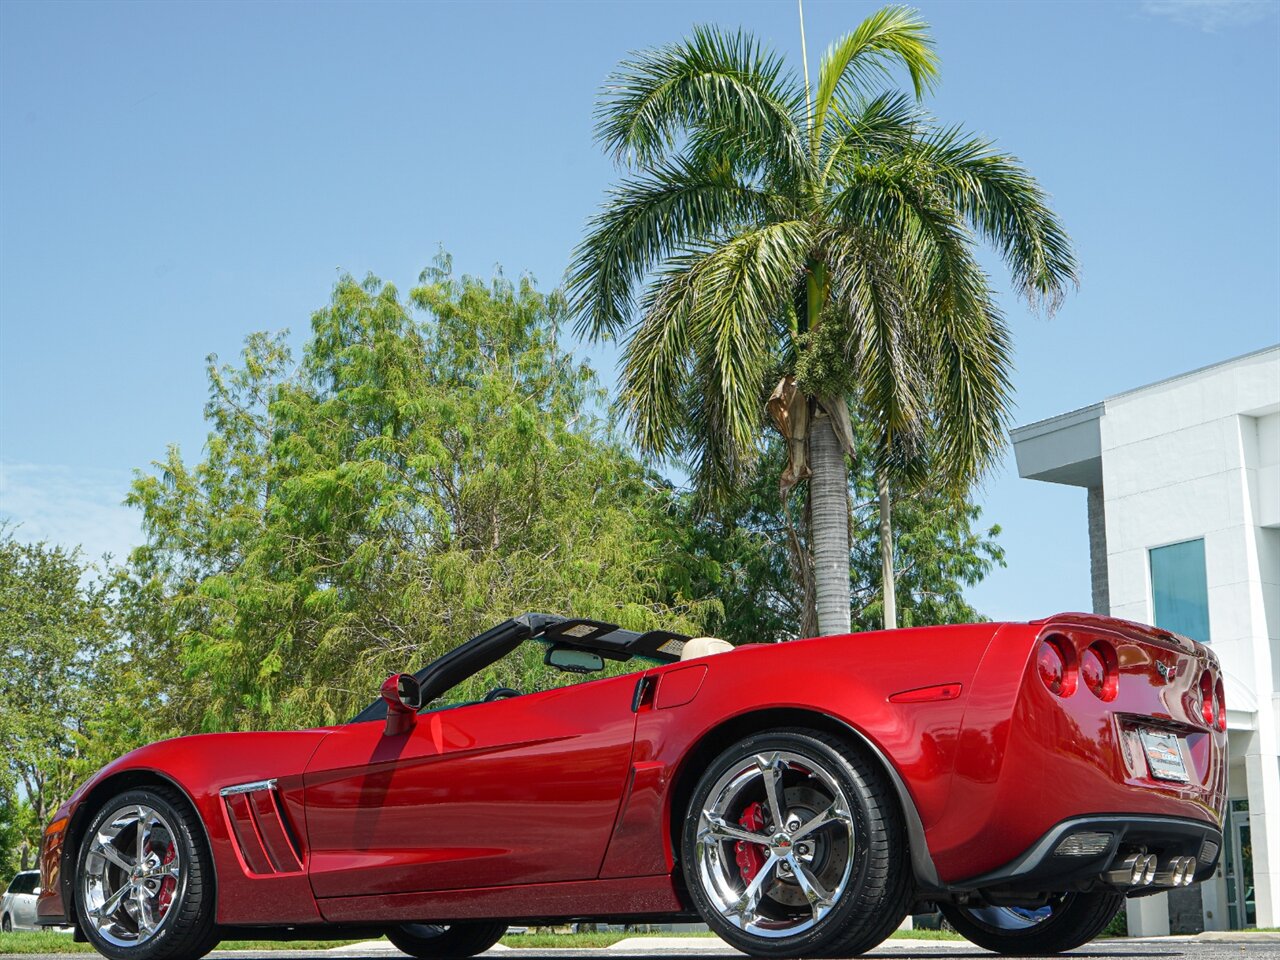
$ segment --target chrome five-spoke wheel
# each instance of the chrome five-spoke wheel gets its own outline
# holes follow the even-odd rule
[[[824,918],[844,891],[852,872],[856,848],[849,802],[834,776],[813,760],[790,751],[769,751],[744,758],[718,780],[701,812],[698,828],[697,865],[703,888],[719,912],[728,922],[753,935],[774,938],[802,933]]]
[[[878,944],[903,919],[909,889],[900,813],[881,772],[850,743],[809,729],[754,735],[723,752],[706,770],[692,794],[681,845],[682,868],[696,907],[713,930],[739,950],[765,956],[850,955]]]
[[[131,804],[116,810],[96,829],[91,837],[80,880],[85,913],[96,932],[103,940],[121,947],[133,947],[151,938],[163,923],[176,898],[180,898],[180,888],[185,877],[183,859],[178,849],[174,827],[153,807],[142,804]]]
[[[200,821],[189,800],[173,787],[157,785],[121,792],[99,808],[78,841],[73,903],[78,925],[91,945],[111,960],[196,960],[217,944],[212,866]]]

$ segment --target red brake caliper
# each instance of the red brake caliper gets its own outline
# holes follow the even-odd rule
[[[735,842],[736,860],[744,882],[749,885],[763,867],[765,862],[764,851],[761,845],[741,840]],[[739,825],[745,829],[757,833],[763,830],[765,823],[762,805],[758,802],[753,802],[746,807],[739,821]]]
[[[177,878],[167,875],[162,882],[159,892],[157,905],[158,915],[164,915],[171,903],[177,884]],[[167,865],[173,862],[176,857],[176,848],[174,843],[170,842],[167,846],[162,863]]]

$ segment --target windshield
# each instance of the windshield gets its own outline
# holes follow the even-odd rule
[[[509,688],[525,694],[560,688],[603,678],[641,672],[664,661],[637,655],[625,661],[604,659],[604,670],[587,673],[567,672],[545,664],[544,659],[552,644],[540,638],[525,641],[503,657],[454,686],[425,706],[429,710],[458,706],[483,700],[488,693],[499,688]]]
[[[505,697],[537,692],[588,681],[642,671],[652,665],[677,661],[688,637],[665,630],[651,630],[640,634],[602,621],[529,613],[500,623],[464,642],[414,674],[422,689],[424,708],[436,710],[481,701],[497,689]],[[564,669],[547,664],[548,651],[559,646],[566,651],[559,661],[566,666],[584,666],[594,654],[604,661],[599,670]],[[388,705],[380,697],[359,713],[351,722],[362,722],[386,718]]]

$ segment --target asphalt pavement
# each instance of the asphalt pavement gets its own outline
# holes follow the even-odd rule
[[[1215,934],[1193,937],[1099,940],[1062,956],[1084,958],[1142,958],[1154,960],[1280,960],[1280,934]],[[632,956],[638,960],[686,960],[690,958],[718,958],[742,956],[726,945],[703,938],[651,938],[624,941],[602,950],[532,950],[498,947],[484,955],[491,960],[621,960]],[[384,940],[329,950],[214,951],[209,957],[220,960],[393,960],[402,956]],[[955,960],[965,957],[990,957],[995,955],[966,943],[894,939],[862,956],[869,958],[909,958],[913,960]],[[3,960],[86,960],[86,954],[10,954]]]

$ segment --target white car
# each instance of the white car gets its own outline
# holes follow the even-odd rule
[[[0,930],[7,932],[22,930],[37,930],[41,929],[36,923],[36,903],[40,888],[40,878],[39,871],[21,871],[14,876],[6,891],[0,899]]]

